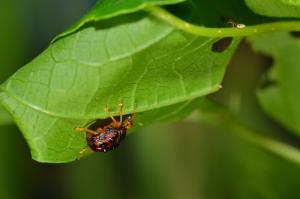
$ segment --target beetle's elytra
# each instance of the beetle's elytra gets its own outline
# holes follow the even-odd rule
[[[119,118],[120,118],[118,122],[106,106],[105,110],[106,114],[107,112],[112,121],[110,124],[98,127],[96,130],[92,130],[87,128],[75,128],[76,131],[85,132],[86,132],[86,138],[88,145],[90,149],[96,152],[106,152],[110,150],[114,149],[119,146],[119,144],[126,136],[127,129],[132,128],[133,124],[133,115],[131,115],[127,116],[124,121],[123,118],[123,104],[120,104]],[[82,149],[80,153],[82,153],[87,149]]]

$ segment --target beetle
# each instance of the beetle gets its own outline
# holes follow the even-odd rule
[[[118,147],[120,143],[126,136],[126,134],[127,130],[133,127],[133,122],[134,114],[128,115],[123,121],[123,104],[119,104],[120,108],[119,115],[119,121],[116,120],[113,115],[109,110],[107,106],[103,109],[107,113],[111,120],[111,123],[96,128],[96,130],[92,130],[88,128],[75,128],[75,131],[82,132],[86,132],[86,139],[88,146],[87,148],[81,150],[80,152],[81,154],[85,151],[89,149],[96,152],[106,152],[114,149]]]

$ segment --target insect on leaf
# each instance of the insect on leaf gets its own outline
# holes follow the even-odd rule
[[[125,114],[144,112],[145,117],[149,111],[189,101],[218,90],[226,67],[240,39],[234,38],[228,48],[221,52],[212,51],[213,44],[221,38],[200,37],[175,28],[146,12],[138,12],[95,22],[91,22],[73,33],[54,42],[41,54],[18,71],[1,86],[0,101],[13,116],[30,147],[33,159],[42,162],[68,162],[80,157],[79,151],[86,146],[85,134],[74,131],[75,127],[81,127],[98,118],[107,118],[107,115],[103,109],[107,104],[116,116],[119,102],[123,102]]]

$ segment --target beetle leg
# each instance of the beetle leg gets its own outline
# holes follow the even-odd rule
[[[89,147],[84,147],[86,148],[82,148],[79,153],[79,157],[76,159],[81,159],[83,157],[84,153],[88,153],[86,152],[90,153],[95,152]]]
[[[105,133],[105,131],[101,128],[100,127],[96,129],[97,132],[101,134],[101,133]]]
[[[102,133],[102,130],[104,132],[101,128],[98,128],[97,131],[94,131],[87,128],[76,128],[73,130],[80,132],[86,132],[90,133],[94,135],[99,135],[97,134]],[[98,129],[101,129],[101,130],[98,131]]]
[[[123,103],[120,103],[119,106],[120,107],[119,112],[120,119],[119,120],[119,121],[122,126],[123,116]]]
[[[84,152],[89,151],[93,151],[89,148],[91,147],[86,147],[80,150],[80,152],[81,156]]]
[[[117,122],[115,118],[113,116],[112,112],[109,111],[108,107],[107,105],[104,109],[104,110],[109,116],[112,120],[114,124],[115,127],[117,123]]]

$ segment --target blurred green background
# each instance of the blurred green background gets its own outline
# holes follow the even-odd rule
[[[205,113],[197,113],[183,121],[166,124],[156,124],[142,128],[128,136],[118,150],[106,154],[98,153],[76,162],[65,164],[40,164],[31,159],[29,149],[17,127],[13,125],[0,126],[0,198],[6,199],[63,198],[137,198],[208,199],[259,199],[300,198],[298,188],[300,184],[300,168],[297,164],[290,162],[267,151],[251,142],[241,138],[238,133],[232,133],[230,128],[224,128],[220,125],[214,125],[216,118],[206,117]],[[52,38],[64,30],[76,20],[93,5],[94,0],[45,0],[41,1],[31,0],[24,1],[16,0],[0,0],[0,81],[2,82],[12,74],[20,67],[28,62],[46,48]],[[253,53],[247,43],[243,42],[240,46],[230,65],[224,81],[222,91],[209,97],[226,106],[240,124],[268,133],[268,131],[285,131],[266,117],[259,107],[255,97],[254,90],[260,77],[264,72],[269,64],[269,60]]]

